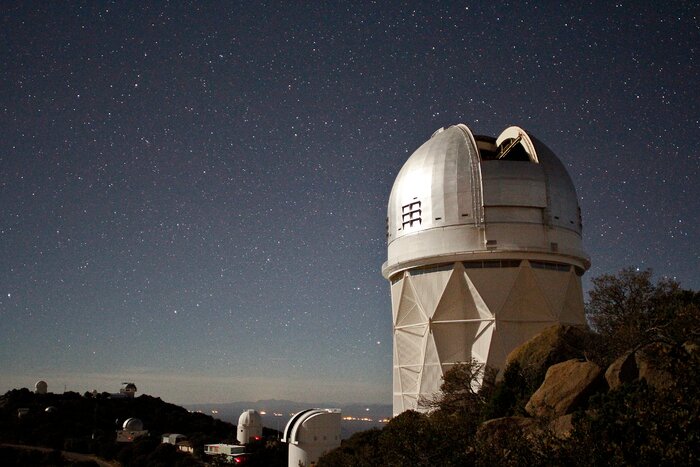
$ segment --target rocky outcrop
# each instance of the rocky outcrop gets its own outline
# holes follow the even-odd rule
[[[630,350],[619,357],[604,371],[596,364],[582,359],[588,335],[585,330],[569,326],[552,326],[513,351],[507,358],[508,364],[517,363],[524,371],[544,372],[544,381],[528,400],[525,410],[530,417],[511,416],[486,421],[479,427],[478,435],[482,442],[499,447],[506,452],[513,440],[522,440],[535,443],[551,435],[564,441],[571,436],[574,429],[574,413],[577,409],[586,408],[589,397],[595,393],[618,389],[624,384],[642,380],[657,391],[663,392],[673,390],[682,368],[692,368],[692,363],[700,359],[700,345],[694,341],[687,341],[682,345],[673,346],[662,342],[655,342]],[[588,416],[594,416],[595,412],[587,412]]]
[[[540,417],[555,418],[572,412],[593,393],[605,387],[602,371],[599,366],[591,362],[582,362],[575,359],[553,365],[547,370],[544,382],[531,397],[525,408],[530,415]]]
[[[536,374],[543,376],[549,366],[568,360],[583,358],[586,335],[586,331],[578,327],[565,325],[555,325],[544,330],[511,352],[506,359],[506,366],[516,362],[522,370],[532,371]]]

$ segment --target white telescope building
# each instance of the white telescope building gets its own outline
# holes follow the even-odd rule
[[[288,467],[306,467],[313,466],[322,455],[341,445],[341,409],[308,409],[295,414],[289,421],[284,430],[282,441],[289,444]]]
[[[247,444],[251,442],[251,440],[261,439],[263,430],[262,421],[260,413],[253,409],[246,409],[239,417],[237,428],[237,441],[241,444]]]
[[[580,277],[591,264],[582,248],[580,211],[574,186],[564,166],[544,144],[518,127],[509,127],[497,138],[474,135],[467,126],[460,124],[438,131],[412,154],[399,173],[391,191],[388,208],[388,260],[382,265],[382,275],[391,281],[393,329],[393,413],[416,409],[419,396],[430,396],[439,390],[442,376],[454,364],[474,360],[501,369],[510,351],[553,323],[586,326]]]

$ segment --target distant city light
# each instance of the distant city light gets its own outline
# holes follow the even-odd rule
[[[374,422],[373,418],[367,417],[360,417],[348,416],[344,416],[346,417],[342,417],[342,420],[347,421],[357,421],[370,422]]]

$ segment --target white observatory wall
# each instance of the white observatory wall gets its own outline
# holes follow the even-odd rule
[[[306,448],[298,446],[293,444],[289,444],[288,457],[288,467],[299,467],[300,465],[305,467],[310,465],[311,459],[310,454]]]
[[[239,425],[237,439],[240,444],[248,444],[252,438],[262,436],[262,425]]]
[[[495,368],[503,368],[506,357],[513,349],[547,327],[557,323],[585,326],[580,278],[569,264],[568,270],[549,270],[531,267],[529,260],[523,259],[518,267],[465,267],[461,261],[432,270],[407,271],[392,284],[392,313],[394,320],[393,412],[395,416],[406,410],[421,410],[418,406],[419,397],[429,397],[438,392],[444,373],[455,364],[474,360]]]

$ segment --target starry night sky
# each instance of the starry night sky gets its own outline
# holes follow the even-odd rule
[[[0,6],[0,392],[46,379],[51,391],[116,391],[122,381],[134,380],[140,391],[181,403],[287,398],[306,401],[391,402],[391,333],[389,288],[379,269],[386,256],[385,229],[386,205],[393,181],[407,157],[439,127],[464,122],[476,133],[495,136],[512,123],[526,128],[549,146],[566,165],[577,187],[584,221],[584,244],[594,264],[583,280],[589,290],[591,277],[630,266],[653,269],[656,277],[672,276],[687,288],[700,289],[699,227],[700,200],[700,54],[699,8],[695,2],[606,2],[564,5],[554,2],[355,2],[35,2],[23,1]]]

